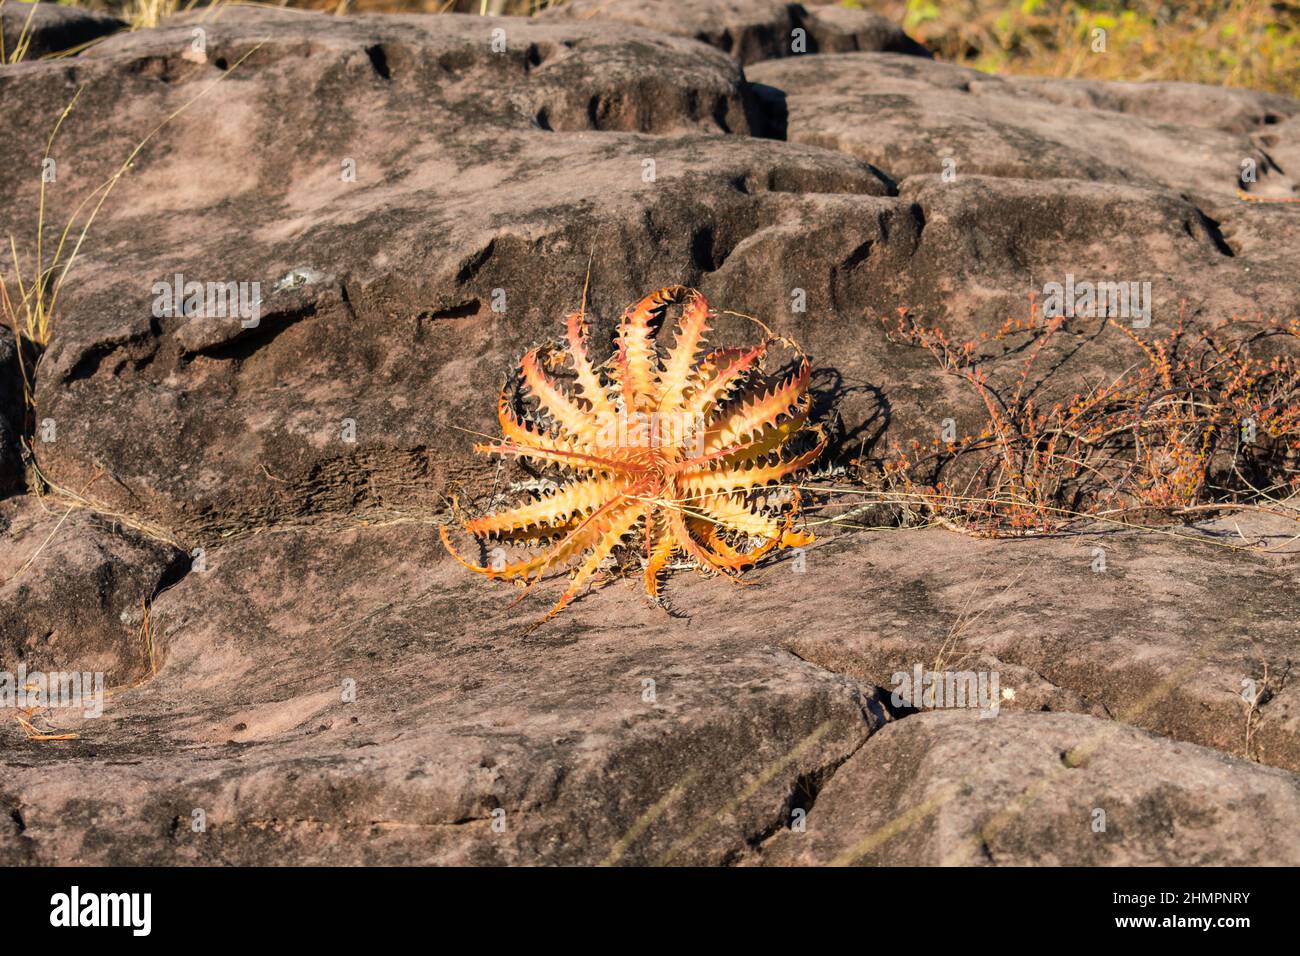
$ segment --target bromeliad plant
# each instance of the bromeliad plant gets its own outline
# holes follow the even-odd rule
[[[626,542],[637,542],[647,595],[658,599],[662,572],[679,556],[706,574],[719,573],[733,579],[774,549],[807,545],[814,537],[793,527],[800,508],[797,489],[771,503],[763,490],[812,464],[826,445],[819,427],[808,425],[810,362],[791,342],[771,337],[750,348],[717,348],[700,357],[713,312],[700,292],[676,285],[650,294],[626,311],[618,323],[615,353],[599,367],[590,360],[585,307],[567,317],[565,346],[540,346],[524,354],[520,368],[523,389],[537,405],[537,415],[522,417],[514,411],[509,383],[497,401],[502,440],[476,446],[477,451],[513,457],[563,472],[564,482],[551,492],[521,505],[464,522],[465,531],[490,543],[531,546],[541,550],[517,561],[505,561],[501,550],[484,566],[464,559],[453,546],[445,527],[440,529],[445,546],[466,567],[489,578],[511,579],[530,587],[551,569],[571,567],[571,582],[545,619],[562,611]],[[793,348],[798,356],[794,372],[773,380],[763,374],[763,359],[777,342]],[[661,351],[655,328],[671,305],[682,305],[672,346]],[[547,373],[566,366],[573,376],[574,395]],[[808,451],[793,451],[795,440],[810,433],[815,439]]]

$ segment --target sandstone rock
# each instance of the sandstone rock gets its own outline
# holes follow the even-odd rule
[[[1293,113],[1284,119],[1276,113],[1265,116],[1265,125],[1256,129],[1252,136],[1252,140],[1268,159],[1268,172],[1286,168],[1294,169],[1300,160],[1300,116]],[[1257,177],[1258,183],[1250,185],[1250,194],[1273,200],[1292,200],[1296,198],[1289,179],[1272,175]]]
[[[79,671],[102,672],[109,687],[132,683],[149,673],[149,649],[141,639],[142,605],[188,569],[189,561],[178,549],[127,528],[116,527],[104,517],[27,497],[16,497],[0,502],[0,526],[4,539],[0,554],[0,670],[14,675],[21,664],[28,672]]]
[[[1252,142],[1249,135],[1300,111],[1300,104],[1283,96],[1252,91],[1207,89],[1189,84],[1118,84],[987,75],[967,68],[886,53],[851,53],[810,59],[796,57],[757,65],[746,72],[750,79],[784,91],[788,111],[787,130],[789,140],[831,147],[866,158],[899,180],[911,175],[941,173],[948,158],[957,177],[980,175],[1042,180],[1071,179],[1170,189],[1225,202],[1235,198],[1243,159],[1257,162],[1262,180],[1276,175],[1291,183]]]
[[[1181,82],[1129,82],[1031,77],[1007,77],[1011,84],[1052,102],[1074,109],[1133,115],[1166,126],[1204,128],[1230,133],[1253,133],[1264,127],[1282,122],[1297,113],[1295,101],[1282,95],[1245,89]]]
[[[1278,207],[1244,202],[1237,195],[1243,184],[1250,195],[1273,199],[1296,197],[1300,191],[1289,173],[1288,150],[1300,149],[1297,101],[1274,94],[1173,83],[1130,84],[1018,77],[995,77],[957,66],[880,53],[859,53],[805,60],[794,58],[757,65],[748,71],[751,79],[782,91],[787,139],[842,150],[875,163],[900,182],[911,176],[938,177],[953,187],[971,175],[1035,180],[1052,193],[1064,178],[1176,194],[1181,201],[1195,205],[1198,219],[1228,262],[1209,283],[1198,283],[1198,272],[1150,248],[1133,266],[1166,265],[1177,274],[1177,295],[1224,317],[1253,297],[1253,312],[1288,315],[1293,311],[1276,288],[1260,289],[1256,283],[1285,284],[1300,257],[1300,234]],[[1064,257],[1080,257],[1078,274],[1090,266],[1089,227],[1123,227],[1124,220],[1086,223],[1060,249]],[[1174,217],[1161,228],[1142,229],[1149,239],[1185,228]],[[1244,289],[1219,302],[1215,290],[1224,284]],[[1005,259],[1023,265],[1038,265],[1034,257],[1022,255]],[[1247,166],[1255,181],[1241,182]]]
[[[118,18],[83,8],[52,3],[28,3],[21,0],[8,0],[0,10],[0,28],[3,34],[3,48],[6,57],[15,53],[21,39],[28,45],[24,59],[32,59],[69,50],[125,28],[126,24]]]
[[[24,840],[0,844],[3,862],[164,863],[576,863],[721,863],[738,857],[785,822],[803,780],[817,778],[856,750],[887,717],[873,690],[798,660],[740,624],[697,627],[641,604],[632,588],[607,589],[611,603],[583,602],[561,627],[528,634],[536,608],[508,609],[509,591],[469,586],[426,523],[336,531],[314,530],[252,536],[210,554],[206,571],[189,574],[153,605],[162,669],[148,684],[118,694],[98,722],[55,711],[56,726],[82,734],[79,742],[17,746],[8,730],[0,806],[20,807]],[[191,828],[195,809],[204,811],[206,831]]]
[[[818,565],[838,575],[835,618],[800,628],[796,601],[787,615],[754,588],[755,612],[786,635],[780,644],[806,660],[874,686],[893,689],[893,676],[913,669],[995,671],[1015,696],[1003,708],[1069,710],[1122,721],[1157,733],[1300,772],[1300,711],[1287,684],[1291,663],[1300,658],[1292,622],[1300,612],[1300,593],[1293,580],[1299,557],[1293,521],[1264,522],[1244,514],[1193,528],[1153,534],[1125,530],[1012,541],[977,540],[938,529],[906,533],[905,544],[893,535],[835,538],[807,554],[809,581],[819,580]],[[1233,551],[1231,546],[1273,548],[1279,553]]]
[[[577,304],[592,251],[591,300],[605,336],[619,310],[654,286],[696,283],[721,307],[758,316],[803,344],[818,362],[818,413],[835,410],[844,426],[833,455],[881,454],[887,439],[930,438],[944,417],[973,425],[982,407],[975,396],[956,394],[924,355],[887,343],[877,319],[904,305],[964,336],[995,328],[1053,278],[1134,273],[1152,282],[1157,328],[1167,329],[1185,299],[1189,322],[1212,323],[1239,312],[1293,314],[1294,225],[1283,207],[1246,207],[1219,187],[1249,143],[1240,129],[1263,111],[1282,116],[1289,102],[1233,94],[1221,128],[1187,134],[1138,114],[1075,110],[1098,129],[1113,121],[1132,134],[1129,155],[1144,162],[1213,147],[1213,162],[1132,171],[1070,148],[1059,117],[1071,110],[1032,92],[1046,85],[1003,81],[915,57],[859,52],[754,65],[753,75],[785,90],[791,135],[887,162],[884,175],[863,159],[811,146],[734,135],[771,128],[772,97],[754,94],[729,58],[689,41],[601,20],[535,22],[467,17],[342,18],[231,8],[209,18],[206,62],[190,59],[186,24],[109,39],[73,61],[15,67],[0,80],[32,106],[16,119],[3,170],[31,169],[50,123],[79,83],[86,87],[58,142],[70,159],[50,200],[56,222],[163,117],[207,89],[143,154],[106,205],[76,266],[36,390],[39,409],[70,439],[40,452],[42,469],[63,487],[80,487],[104,466],[113,478],[95,486],[105,509],[126,510],[198,544],[216,534],[363,511],[438,511],[457,489],[484,490],[493,472],[468,454],[476,433],[492,430],[492,395],[523,347],[556,334],[559,318]],[[255,328],[229,319],[153,315],[154,285],[178,274],[202,282],[259,282],[262,314]],[[1133,362],[1127,339],[1078,328],[1052,353],[1061,392]],[[924,137],[958,114],[957,100],[992,104],[965,121],[973,153],[955,183],[942,182]],[[10,174],[5,226],[31,241],[35,178]],[[830,122],[868,127],[881,149],[814,128]],[[125,98],[133,105],[106,130],[94,118]],[[1115,178],[1113,182],[1006,179],[1006,174]],[[491,29],[505,30],[506,52],[493,54]],[[804,290],[808,312],[791,312],[793,290]],[[879,95],[912,104],[882,113]],[[356,444],[342,441],[346,421],[356,422]],[[719,335],[751,334],[743,321]],[[1031,137],[1025,115],[1046,126]],[[316,280],[285,285],[299,271]]]
[[[879,457],[890,439],[929,438],[947,416],[969,429],[983,410],[915,350],[889,343],[877,319],[903,306],[963,337],[990,331],[1063,274],[1152,281],[1156,335],[1182,311],[1195,328],[1241,313],[1294,317],[1299,234],[1291,206],[1242,202],[1235,193],[1242,158],[1258,164],[1257,195],[1290,196],[1300,105],[1284,98],[1199,87],[994,78],[916,56],[827,50],[892,48],[899,35],[861,12],[763,3],[663,8],[647,28],[618,2],[540,18],[330,16],[227,6],[205,18],[205,53],[192,50],[193,17],[105,40],[78,57],[0,68],[6,136],[0,137],[0,232],[31,248],[40,159],[52,124],[78,87],[85,89],[56,142],[48,223],[61,223],[163,118],[184,107],[116,186],[80,251],[36,377],[37,416],[57,424],[58,441],[33,444],[40,471],[102,512],[71,511],[35,563],[0,587],[0,653],[67,667],[103,664],[121,688],[99,721],[58,710],[42,718],[80,740],[30,743],[15,723],[0,731],[0,860],[7,862],[225,862],[727,863],[812,858],[781,831],[801,809],[835,855],[866,813],[906,812],[898,789],[863,811],[858,780],[887,734],[909,755],[942,746],[949,719],[888,704],[892,675],[937,660],[1001,674],[1004,716],[950,732],[978,751],[1023,726],[1030,767],[1076,729],[1129,724],[1170,738],[1161,742],[1123,728],[1099,779],[1120,809],[1125,843],[1070,841],[1059,861],[1273,862],[1256,829],[1288,823],[1295,779],[1255,764],[1300,771],[1300,721],[1284,676],[1297,651],[1294,529],[1247,514],[1197,527],[987,543],[936,530],[837,536],[823,523],[803,574],[778,561],[741,592],[719,581],[674,580],[671,617],[622,583],[585,598],[545,629],[528,630],[548,604],[469,578],[435,540],[451,496],[481,508],[523,473],[471,455],[470,445],[494,429],[495,393],[525,347],[555,336],[589,273],[596,343],[606,345],[619,310],[649,290],[681,281],[801,342],[813,356],[817,416],[834,420],[831,461]],[[1044,397],[1116,374],[1135,361],[1134,345],[1099,322],[1068,329],[1044,362],[1059,366]],[[256,321],[156,307],[176,275],[198,282],[259,284]],[[4,502],[0,567],[14,573],[64,516],[25,497]],[[995,859],[1056,861],[1040,826],[988,844]],[[907,838],[918,861],[983,819],[944,808],[947,830]],[[160,672],[142,684],[136,607],[150,597]],[[769,61],[798,17],[821,52]],[[1229,803],[1213,821],[1203,811],[1235,786],[1275,808]],[[720,316],[715,342],[749,341],[749,321]],[[997,382],[1019,373],[1016,355],[987,366]],[[1031,784],[1025,771],[1006,765],[1006,788]],[[1064,802],[1034,826],[1075,819]],[[209,569],[181,574],[200,545]],[[1230,550],[1261,538],[1278,553]],[[957,161],[955,181],[942,177],[945,148]],[[1207,757],[1193,743],[1249,760]],[[1237,821],[1249,839],[1225,846]]]
[[[749,78],[782,92],[788,140],[843,151],[870,161],[899,183],[899,200],[910,200],[919,229],[894,237],[889,245],[910,247],[902,282],[870,269],[883,244],[873,243],[860,271],[876,295],[855,288],[848,298],[867,304],[867,314],[888,312],[888,297],[923,316],[946,315],[938,324],[963,336],[995,330],[1006,318],[1026,314],[1028,296],[1069,275],[1151,283],[1152,334],[1166,334],[1182,316],[1191,327],[1213,326],[1234,317],[1294,319],[1293,275],[1300,258],[1300,234],[1289,206],[1246,203],[1237,196],[1243,160],[1253,162],[1260,178],[1251,192],[1291,194],[1294,185],[1267,149],[1284,148],[1295,136],[1279,119],[1297,114],[1300,104],[1281,96],[1246,91],[1206,89],[1201,109],[1187,84],[1117,84],[990,76],[960,67],[885,53],[857,53],[771,61],[748,68]],[[1105,369],[1124,368],[1127,345],[1101,325],[1073,324],[1081,338],[1044,357],[1064,395]],[[965,430],[983,413],[925,380],[925,369],[905,364],[913,388],[885,388],[892,428],[911,422],[955,418]],[[880,341],[869,322],[838,334],[841,350],[863,357],[862,380],[884,382],[906,357]],[[790,284],[789,268],[771,284]],[[878,367],[867,356],[889,356]]]
[[[844,7],[794,3],[783,0],[708,0],[690,5],[661,0],[577,0],[545,10],[541,18],[615,21],[697,39],[732,55],[742,64],[806,53],[834,53],[863,50],[895,52],[929,57],[929,53],[896,24],[875,12]],[[801,31],[802,49],[795,50],[796,30]]]
[[[97,178],[76,169],[109,171],[137,137],[230,66],[232,73],[170,127],[166,148],[139,162],[96,224],[97,245],[82,252],[38,386],[40,414],[55,419],[67,440],[44,451],[42,465],[64,487],[83,485],[103,463],[114,478],[95,487],[107,508],[125,508],[182,533],[199,535],[366,507],[438,509],[456,481],[484,482],[490,471],[467,454],[475,433],[492,427],[492,395],[525,345],[554,335],[563,312],[576,306],[593,249],[592,297],[609,328],[618,311],[652,287],[707,275],[752,231],[787,217],[803,192],[884,196],[890,183],[862,161],[766,141],[717,136],[648,136],[640,133],[743,120],[746,95],[732,61],[695,43],[617,26],[496,20],[512,36],[508,54],[492,54],[486,24],[474,17],[342,19],[232,9],[208,22],[208,65],[183,60],[187,34],[183,26],[112,39],[72,66],[46,65],[7,79],[53,110],[66,94],[69,69],[86,82],[79,108],[102,109],[129,84],[138,115],[105,132],[70,116],[61,143],[80,157],[58,199],[68,201]],[[198,281],[258,281],[264,295],[257,327],[211,318],[154,317],[152,287],[179,273]],[[268,164],[239,162],[218,177],[206,172],[212,154],[235,155],[253,143]],[[301,268],[328,279],[275,291],[285,277]],[[280,92],[286,82],[315,93],[287,103]],[[292,173],[268,159],[290,149],[297,157]],[[356,421],[357,444],[340,441],[344,419]],[[339,179],[344,161],[356,161],[357,183]],[[372,67],[373,50],[384,49],[387,79]],[[237,71],[233,65],[257,40],[265,42]],[[33,185],[20,179],[14,190],[31,200]],[[170,228],[142,229],[164,212]],[[361,121],[372,114],[390,117],[382,128]],[[105,259],[95,249],[132,250]],[[639,132],[613,132],[615,119]],[[592,132],[563,132],[582,121]]]
[[[806,817],[806,832],[783,831],[765,847],[761,862],[780,865],[1106,865],[1149,866],[1294,865],[1300,858],[1300,777],[1240,762],[1209,749],[1167,741],[1120,724],[1077,715],[1020,713],[986,720],[962,714],[928,713],[891,724],[838,770]]]
[[[1260,702],[1249,742],[1240,681],[1270,660],[1275,682],[1295,654],[1293,556],[1255,557],[1138,534],[1017,543],[1009,549],[939,531],[835,535],[808,550],[804,573],[781,561],[759,572],[751,589],[679,574],[670,584],[671,613],[645,604],[633,581],[617,582],[585,598],[543,630],[529,630],[550,602],[541,594],[511,608],[512,589],[466,578],[424,521],[255,534],[209,551],[206,565],[157,597],[152,611],[161,670],[155,679],[115,696],[99,721],[52,711],[52,728],[83,735],[63,745],[24,744],[14,727],[2,800],[22,810],[23,840],[6,853],[47,862],[376,862],[731,863],[769,859],[766,841],[804,810],[813,831],[852,836],[856,820],[824,813],[841,777],[855,807],[909,807],[855,782],[867,766],[903,788],[911,778],[867,737],[888,720],[892,673],[935,662],[951,670],[997,670],[1013,692],[995,719],[973,721],[1042,743],[1032,727],[1109,727],[1123,740],[1148,740],[1123,722],[1293,769],[1300,764],[1293,697],[1284,685]],[[1106,764],[1115,780],[1150,781],[1206,751],[1165,742],[1112,750]],[[1222,755],[1213,786],[1282,796],[1291,777]],[[1198,838],[1206,860],[1265,862],[1293,847],[1230,846],[1217,826]],[[1052,858],[1052,843],[993,844],[996,860],[1089,862],[1082,834],[1067,856]],[[1056,725],[1042,708],[1108,717]],[[896,721],[926,728],[939,715],[895,710]],[[1157,799],[1117,784],[1106,791],[1118,801]],[[1284,543],[1280,532],[1237,522],[1244,534]],[[1004,790],[1037,779],[1006,764]],[[1091,571],[1097,542],[1110,555],[1105,573]],[[1182,843],[1159,860],[1196,862]],[[1130,852],[1140,857],[1152,830],[1139,830]],[[1254,808],[1230,804],[1223,827]],[[206,833],[189,827],[194,809],[204,810]],[[894,862],[932,862],[919,850]],[[1157,817],[1185,799],[1155,803]]]

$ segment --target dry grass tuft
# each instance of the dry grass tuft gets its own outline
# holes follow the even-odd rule
[[[0,275],[0,313],[17,336],[42,347],[48,343],[52,319],[59,292],[84,237],[84,231],[65,258],[64,252],[78,216],[89,200],[82,203],[62,231],[55,248],[47,260],[45,244],[45,218],[47,195],[47,179],[42,175],[39,193],[37,216],[36,247],[26,264],[19,254],[17,239],[11,234],[8,242],[11,259],[12,278],[16,288],[16,296],[10,292],[4,277]],[[55,123],[47,142],[41,163],[44,168],[59,132],[82,92],[78,89]]]
[[[122,12],[124,18],[132,29],[145,29],[158,27],[163,20],[182,9],[181,0],[129,0]],[[188,0],[184,7],[185,10],[193,7],[195,0]]]
[[[12,49],[6,49],[3,33],[0,31],[0,65],[19,63],[26,58],[30,49],[31,33],[31,26],[37,7],[33,2]],[[0,0],[0,12],[2,12],[8,0]]]
[[[11,234],[8,238],[11,277],[0,276],[0,317],[14,332],[16,337],[43,348],[49,341],[54,327],[59,297],[90,229],[116,185],[125,176],[147,144],[164,128],[224,79],[261,47],[260,42],[240,56],[233,65],[165,118],[138,142],[114,172],[75,207],[52,249],[46,249],[47,180],[42,175],[37,204],[35,247],[27,256],[20,255],[18,239]],[[56,120],[47,142],[41,165],[43,169],[64,122],[72,111],[81,93],[80,87]]]

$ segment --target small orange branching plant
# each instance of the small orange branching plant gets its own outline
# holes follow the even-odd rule
[[[515,410],[509,382],[497,400],[502,439],[475,448],[558,470],[563,482],[553,491],[512,508],[467,520],[464,530],[486,542],[537,549],[536,553],[508,562],[500,549],[485,566],[466,560],[455,550],[445,527],[440,530],[447,549],[465,566],[490,578],[511,579],[529,588],[552,568],[571,567],[571,582],[545,619],[562,611],[628,540],[637,542],[646,593],[658,599],[661,573],[679,556],[706,574],[721,574],[733,579],[774,549],[809,544],[813,536],[793,529],[800,508],[797,491],[773,503],[761,491],[812,464],[826,445],[819,428],[808,425],[810,365],[794,344],[772,336],[752,347],[713,349],[700,357],[713,313],[701,293],[675,285],[651,294],[624,312],[617,326],[615,353],[599,367],[590,358],[585,305],[565,320],[565,344],[540,346],[525,353],[519,369],[523,390],[536,409],[523,418]],[[797,352],[794,371],[784,376],[764,375],[763,360],[778,342]],[[655,327],[672,304],[682,307],[671,348],[660,348]],[[808,433],[816,438],[811,448],[794,452],[794,442]],[[572,394],[551,372],[562,369],[572,376]]]
[[[1038,357],[1067,320],[1040,316],[1031,306],[1031,314],[979,339],[954,344],[942,331],[910,322],[902,309],[897,322],[883,320],[890,337],[928,350],[942,369],[970,386],[980,398],[988,417],[978,432],[953,440],[897,447],[883,468],[887,486],[904,506],[938,523],[975,535],[995,537],[1051,532],[1079,519],[1128,520],[1140,515],[1183,516],[1229,504],[1273,502],[1300,489],[1300,322],[1251,324],[1237,318],[1211,332],[1193,332],[1180,320],[1166,336],[1148,340],[1113,319],[1107,324],[1132,342],[1138,361],[1119,376],[1042,408],[1035,397],[1043,380],[1034,378]],[[1026,355],[1012,384],[995,388],[980,348],[991,342],[1009,343],[1017,334],[1030,337],[1018,347]]]

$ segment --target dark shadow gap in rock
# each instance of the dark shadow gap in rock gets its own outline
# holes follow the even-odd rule
[[[692,236],[691,247],[692,262],[695,267],[703,272],[712,272],[717,270],[721,264],[715,253],[715,236],[713,227],[708,224],[697,229]]]
[[[918,203],[913,203],[909,210],[918,227],[917,242],[918,248],[922,241],[925,228],[927,224],[927,217],[923,207]]]
[[[381,44],[374,44],[366,48],[366,53],[373,69],[379,77],[386,81],[391,80],[391,73],[386,54]]]
[[[425,321],[447,319],[468,318],[476,315],[481,311],[482,303],[478,298],[473,298],[461,303],[437,309],[421,312],[416,318],[417,324],[421,324]]]
[[[1219,253],[1228,257],[1235,257],[1236,253],[1221,230],[1219,222],[1211,218],[1203,211],[1199,207],[1195,207],[1198,220],[1205,234],[1211,241]]]
[[[94,376],[105,358],[117,348],[117,344],[99,343],[87,349],[68,372],[64,379],[65,383],[88,379]]]
[[[457,273],[456,281],[461,284],[467,283],[476,277],[482,268],[491,258],[495,251],[496,238],[493,238],[480,250],[466,258]]]
[[[872,240],[868,239],[850,251],[849,255],[842,262],[841,267],[845,269],[851,269],[864,262],[868,259],[875,244]],[[888,236],[886,233],[883,237],[883,242],[888,243]]]
[[[249,329],[231,339],[211,347],[195,350],[192,354],[220,360],[243,361],[272,341],[292,325],[318,314],[315,302],[293,309],[271,313],[263,317],[256,328]]]
[[[746,82],[744,88],[744,106],[751,129],[756,137],[785,141],[788,137],[788,122],[789,116],[786,93],[782,90],[765,84]]]
[[[150,604],[157,599],[161,594],[181,581],[189,574],[193,566],[191,556],[183,552],[177,551],[170,562],[164,567],[155,588],[149,599]]]
[[[726,95],[720,95],[716,98],[712,112],[712,117],[721,132],[730,135],[734,132],[730,127],[727,118],[729,110],[730,104]]]

